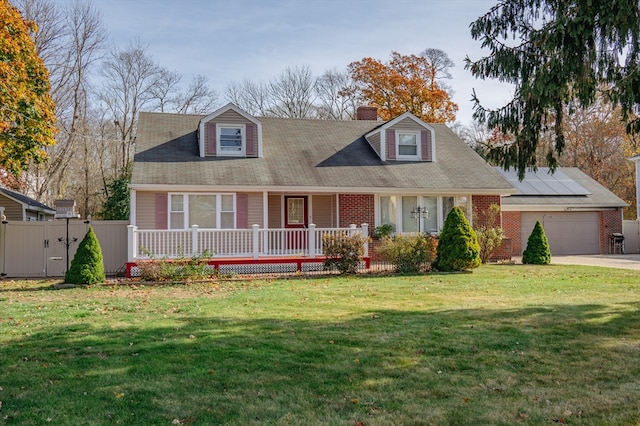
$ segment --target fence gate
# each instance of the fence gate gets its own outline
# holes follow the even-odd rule
[[[63,220],[40,222],[11,222],[5,225],[0,225],[0,265],[4,274],[8,277],[59,277],[64,276],[67,266],[67,234],[69,239],[68,259],[70,264],[80,243],[86,234],[88,227],[82,220],[69,220],[67,233],[67,221]],[[96,221],[91,223],[102,247],[106,273],[114,273],[126,264],[126,228],[128,221],[108,221],[102,222]]]

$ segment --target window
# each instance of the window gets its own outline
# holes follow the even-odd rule
[[[420,160],[420,136],[419,132],[408,132],[398,131],[396,135],[397,145],[397,159],[402,160]]]
[[[245,155],[245,125],[217,125],[217,151],[219,156],[241,156]]]
[[[171,194],[169,210],[170,229],[187,229],[193,225],[197,225],[201,228],[220,229],[235,229],[235,194]]]
[[[416,195],[381,195],[378,200],[377,211],[379,215],[379,224],[389,224],[393,226],[394,231],[405,233],[424,232],[433,234],[437,234],[441,231],[446,216],[454,205],[458,205],[464,210],[467,217],[471,208],[468,196],[461,196],[457,197],[451,196]],[[424,211],[419,219],[412,211],[419,207]]]

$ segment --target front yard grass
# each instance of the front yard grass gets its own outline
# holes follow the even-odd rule
[[[241,281],[163,286],[101,285],[52,291],[50,282],[0,282],[0,424],[39,425],[181,424],[278,425],[502,425],[525,424],[623,425],[640,423],[640,271],[558,265],[484,265],[472,273],[385,277],[369,276]]]

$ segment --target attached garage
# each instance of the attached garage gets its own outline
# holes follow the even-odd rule
[[[521,247],[526,247],[528,238],[538,220],[542,224],[548,239],[552,255],[589,254],[600,254],[599,212],[560,212],[521,212]]]
[[[599,254],[608,252],[609,246],[608,241],[612,233],[622,233],[622,221],[623,209],[628,205],[621,199],[577,168],[559,168],[552,174],[548,168],[538,168],[537,172],[527,172],[524,179],[520,181],[515,171],[506,171],[497,169],[516,189],[516,193],[501,198],[501,205],[505,236],[511,240],[511,253],[515,256],[521,255],[527,245],[527,240],[538,220],[542,224],[549,242],[552,255]]]

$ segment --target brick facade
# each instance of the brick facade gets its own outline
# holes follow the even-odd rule
[[[623,233],[623,213],[622,209],[617,209],[615,210],[605,210],[600,212],[600,253],[610,253],[609,243],[611,234],[616,233]]]
[[[359,226],[364,223],[370,224],[369,225],[370,234],[372,232],[375,222],[375,213],[374,194],[339,194],[339,227],[347,227],[352,224],[358,225]]]

